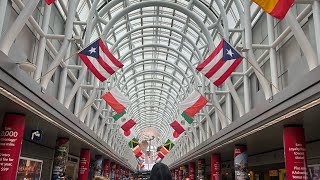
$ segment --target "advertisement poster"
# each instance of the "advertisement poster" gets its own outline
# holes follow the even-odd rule
[[[309,179],[310,180],[320,180],[320,164],[317,164],[313,165],[308,165]]]
[[[101,155],[97,155],[95,156],[94,167],[94,173],[95,171],[94,175],[97,176],[101,176],[102,174],[102,169],[103,171],[102,167],[103,159]]]
[[[41,174],[43,161],[41,160],[33,159],[24,157],[20,157],[19,162],[16,180],[40,180],[41,178]]]
[[[236,146],[234,152],[234,157],[235,175],[235,179],[238,180],[247,180],[249,179],[247,167],[248,167],[248,163],[247,150],[246,146]]]
[[[199,180],[204,180],[205,178],[205,160],[203,159],[199,159],[198,162],[198,174]]]
[[[0,179],[11,180],[15,180],[16,176],[15,176],[17,171],[18,163],[21,147],[25,124],[25,119],[24,115],[14,114],[6,114],[4,117],[0,134]]]
[[[69,147],[69,139],[67,138],[58,138],[56,141],[56,147],[54,157],[53,170],[52,177],[54,180],[57,179],[65,177],[65,172],[67,164],[68,159]]]

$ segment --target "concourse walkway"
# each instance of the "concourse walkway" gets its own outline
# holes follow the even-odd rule
[[[0,180],[77,180],[110,179],[115,180],[148,179],[152,169],[158,162],[167,165],[173,180],[320,180],[320,33],[320,0],[314,0],[131,0],[0,0]]]

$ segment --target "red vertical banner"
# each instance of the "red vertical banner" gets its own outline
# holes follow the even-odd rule
[[[198,162],[198,178],[201,179],[205,179],[205,160],[203,159],[199,159]]]
[[[82,149],[80,154],[79,171],[78,176],[78,180],[87,180],[88,178],[89,167],[90,159],[90,150],[88,149]]]
[[[220,155],[216,154],[212,154],[211,157],[211,172],[212,176],[211,179],[214,180],[220,180],[221,178],[221,166]]]
[[[293,125],[291,126],[285,126],[284,128],[284,132],[283,136],[284,142],[285,163],[286,169],[286,179],[289,180],[294,180],[298,179],[300,180],[304,180],[308,179],[307,172],[307,160],[305,142],[304,128],[302,126],[298,125]]]
[[[176,180],[175,179],[175,170],[173,170],[175,169],[171,170],[171,173],[172,179]]]
[[[183,170],[179,169],[178,174],[178,180],[182,180],[183,178]]]
[[[245,145],[236,145],[234,151],[234,156],[235,180],[238,180],[249,179],[248,174],[248,163],[247,146]]]
[[[115,180],[119,180],[120,178],[120,165],[118,164],[116,164],[115,175]]]
[[[189,164],[189,179],[191,180],[195,180],[195,164],[196,163],[192,162],[190,163]]]
[[[0,179],[7,180],[15,180],[16,176],[19,159],[21,148],[23,136],[25,124],[25,116],[20,114],[11,114],[7,113],[4,117],[0,134]]]
[[[105,159],[104,161],[103,176],[106,177],[110,177],[111,165],[111,163],[109,159]]]

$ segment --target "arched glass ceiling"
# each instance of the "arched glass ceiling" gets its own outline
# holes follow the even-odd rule
[[[173,120],[181,118],[177,105],[194,89],[200,90],[203,78],[195,70],[195,66],[200,63],[219,40],[218,31],[222,33],[227,29],[239,28],[239,14],[237,8],[243,10],[241,1],[236,0],[238,8],[233,0],[192,0],[188,1],[180,0],[153,1],[145,0],[126,0],[100,1],[80,0],[77,10],[80,20],[86,21],[94,13],[92,22],[93,28],[90,33],[88,29],[84,29],[83,37],[92,41],[98,37],[102,37],[114,55],[124,64],[124,68],[108,80],[111,86],[118,86],[125,95],[132,101],[132,105],[128,108],[128,113],[138,124],[133,128],[137,134],[147,127],[156,127],[161,133],[162,141],[172,135],[172,130],[169,125]],[[231,37],[236,40],[239,36],[235,35]]]

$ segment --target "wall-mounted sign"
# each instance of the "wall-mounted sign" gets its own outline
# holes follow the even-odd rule
[[[269,176],[274,177],[278,176],[278,170],[269,170]]]
[[[19,162],[18,170],[17,172],[17,176],[16,180],[26,180],[24,179],[33,180],[40,180],[41,178],[41,174],[43,161],[41,160],[33,159],[24,157],[20,157]]]
[[[42,130],[32,130],[31,133],[31,140],[38,141],[40,141],[42,138]]]

